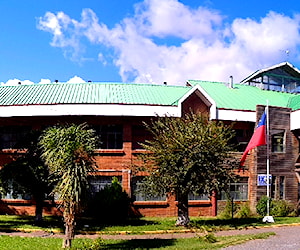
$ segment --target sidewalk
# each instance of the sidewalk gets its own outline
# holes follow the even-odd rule
[[[200,232],[192,232],[188,230],[183,230],[187,232],[182,233],[182,230],[177,231],[171,231],[168,233],[162,233],[163,231],[155,233],[156,232],[146,232],[140,235],[128,234],[121,232],[108,235],[108,234],[95,233],[93,234],[76,234],[75,238],[86,238],[95,239],[99,237],[106,239],[122,239],[126,240],[137,239],[163,239],[186,238],[190,238],[199,236],[204,234]],[[264,227],[243,229],[239,230],[231,230],[215,232],[213,233],[217,236],[242,235],[245,234],[255,234],[265,232],[275,232],[279,230],[283,230],[287,228],[296,227],[300,229],[300,223],[294,223],[296,224],[280,225],[271,225]],[[55,233],[51,233],[44,231],[36,231],[32,232],[0,232],[0,235],[5,235],[27,237],[54,237],[63,238],[64,236],[63,234]]]

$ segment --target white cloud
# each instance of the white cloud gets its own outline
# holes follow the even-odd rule
[[[21,84],[24,85],[31,85],[35,83],[29,80],[21,80],[14,78],[15,79],[11,79],[6,82],[7,83],[1,82],[1,85],[6,86],[16,86]]]
[[[84,83],[87,81],[84,81],[81,77],[75,76],[71,78],[66,82],[69,83]]]
[[[41,79],[39,83],[40,84],[48,84],[52,83],[50,79]]]
[[[60,12],[56,14],[48,12],[39,21],[39,29],[49,32],[53,35],[52,46],[60,47],[73,59],[82,56],[83,50],[81,40],[84,36],[93,44],[98,44],[107,46],[115,51],[114,63],[118,68],[123,81],[148,82],[162,83],[166,81],[172,84],[182,84],[188,79],[199,79],[217,81],[227,81],[230,75],[234,76],[235,81],[239,81],[257,69],[275,64],[285,60],[286,56],[284,50],[288,49],[293,51],[293,58],[299,57],[299,47],[300,41],[299,28],[300,18],[296,15],[291,17],[276,13],[270,12],[259,20],[247,19],[237,19],[230,23],[225,23],[226,19],[217,11],[208,9],[201,6],[195,9],[188,7],[176,0],[145,0],[135,6],[135,13],[130,17],[126,17],[111,29],[99,21],[95,13],[90,9],[83,9],[80,21],[72,19],[64,13]],[[175,39],[178,44],[168,45],[168,38]],[[100,53],[97,58],[104,61],[104,55]]]

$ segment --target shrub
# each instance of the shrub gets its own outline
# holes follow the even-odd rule
[[[281,217],[288,216],[292,211],[293,210],[291,205],[288,201],[284,200],[273,200],[272,203],[272,209],[270,213],[273,216]]]
[[[223,219],[229,219],[233,218],[233,216],[236,211],[236,205],[231,199],[227,199],[226,202],[226,204],[224,208],[221,212],[219,217]]]
[[[249,218],[251,215],[251,210],[249,204],[249,202],[243,202],[239,204],[235,215],[236,218]]]
[[[128,215],[130,200],[126,192],[122,190],[122,187],[116,178],[114,177],[111,184],[107,186],[103,189],[96,193],[90,202],[88,206],[87,215],[93,217],[97,219],[101,219],[101,221],[112,222],[121,222],[127,219]]]
[[[285,200],[272,200],[270,197],[270,215],[273,216],[282,217],[287,216],[292,213],[293,209],[292,205],[289,202]],[[267,202],[268,198],[266,196],[262,196],[258,203],[256,207],[257,213],[262,216],[268,215],[267,214]]]
[[[258,202],[256,206],[256,210],[259,215],[263,216],[267,215],[267,202],[269,198],[270,201],[270,212],[273,204],[272,203],[272,199],[267,197],[268,196],[262,196]]]

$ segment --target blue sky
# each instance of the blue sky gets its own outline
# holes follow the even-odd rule
[[[0,0],[1,13],[0,18],[0,83],[9,85],[21,81],[25,84],[52,82],[56,80],[63,82],[70,81],[108,81],[150,83],[161,83],[166,81],[172,84],[184,84],[186,80],[191,79],[218,81],[227,81],[232,74],[236,83],[256,70],[288,60],[297,67],[300,67],[300,3],[296,0],[281,1],[199,0],[146,0],[142,1],[132,0],[87,0],[83,1],[59,0],[48,1],[44,0]]]

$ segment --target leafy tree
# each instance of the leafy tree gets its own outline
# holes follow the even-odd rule
[[[63,208],[63,213],[65,225],[65,237],[63,241],[63,248],[71,247],[71,242],[75,235],[75,226],[76,216],[81,212],[84,207],[88,192],[88,176],[90,171],[93,171],[94,162],[93,153],[96,147],[97,139],[93,130],[87,128],[86,124],[76,125],[72,124],[67,126],[56,126],[46,129],[42,135],[39,143],[42,150],[42,157],[49,168],[51,173],[58,177],[59,180],[54,190],[59,196],[59,199]]]
[[[143,187],[146,192],[151,195],[162,195],[168,193],[175,194],[178,202],[178,218],[175,225],[187,226],[189,224],[188,203],[188,197],[189,193],[195,193],[199,194],[204,193],[210,194],[214,191],[218,192],[228,187],[229,182],[235,180],[234,168],[238,166],[238,162],[229,155],[233,150],[229,142],[233,135],[232,129],[219,122],[210,121],[201,115],[191,114],[187,114],[183,118],[165,117],[160,117],[144,126],[153,134],[153,139],[147,141],[142,145],[149,153],[141,155],[142,164],[136,170],[148,172]]]
[[[32,131],[20,141],[18,143],[16,147],[24,150],[25,153],[17,154],[13,157],[13,161],[4,165],[0,172],[0,183],[3,194],[12,193],[13,196],[28,194],[32,196],[36,203],[35,216],[35,221],[39,224],[42,220],[42,215],[44,200],[50,193],[53,187],[49,179],[49,172],[47,167],[40,158],[41,153],[38,147],[38,139],[40,135],[40,131]]]

